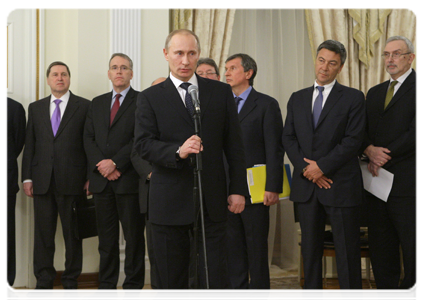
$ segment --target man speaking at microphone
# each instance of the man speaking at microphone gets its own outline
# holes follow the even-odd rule
[[[195,154],[202,153],[202,184],[209,286],[213,288],[222,289],[227,287],[227,275],[225,242],[227,210],[237,214],[243,211],[248,190],[245,171],[246,165],[240,127],[230,86],[218,81],[205,79],[195,75],[195,68],[200,55],[200,43],[198,37],[191,31],[183,29],[171,32],[165,41],[164,55],[169,64],[170,74],[166,81],[149,88],[139,94],[137,104],[134,147],[142,158],[152,163],[153,169],[150,184],[149,214],[152,230],[152,241],[156,254],[158,288],[168,289],[189,288],[190,237],[195,219],[200,217],[196,214],[193,198]],[[200,100],[201,120],[200,137],[196,135],[193,118],[195,111],[191,95],[186,91],[190,85],[198,86],[198,95],[194,95],[195,89],[190,92]],[[200,249],[200,265],[198,269],[200,288],[206,288],[205,270],[203,254]],[[227,187],[223,158],[224,153],[229,165],[229,184]],[[200,237],[199,245],[203,245]]]

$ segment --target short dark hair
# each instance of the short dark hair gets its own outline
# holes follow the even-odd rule
[[[253,73],[249,80],[249,84],[252,86],[253,86],[255,75],[256,77],[257,71],[257,65],[254,59],[248,55],[243,53],[240,53],[232,55],[226,59],[225,63],[226,63],[231,60],[238,58],[241,58],[241,64],[244,69],[245,73],[246,72],[250,70],[253,70]]]
[[[216,63],[213,59],[209,58],[200,58],[197,63],[197,69],[200,65],[204,64],[209,65],[213,67],[214,67],[217,76],[220,76],[219,69]]]
[[[121,57],[128,60],[130,65],[131,66],[129,66],[132,71],[133,67],[133,63],[130,57],[127,55],[123,53],[113,53],[109,61],[109,69],[110,67],[110,63],[113,58],[117,56]]]
[[[344,65],[347,55],[346,50],[343,44],[338,41],[334,40],[326,40],[318,46],[316,53],[316,57],[317,56],[320,50],[324,48],[325,49],[329,50],[336,53],[340,55],[341,61],[341,65]]]
[[[197,44],[197,48],[198,52],[202,52],[201,51],[200,41],[198,37],[193,31],[186,29],[179,29],[171,32],[167,37],[165,43],[165,47],[166,51],[168,51],[170,43],[171,40],[173,36],[177,34],[181,34],[192,35],[196,40]]]
[[[47,69],[46,73],[46,77],[49,77],[50,71],[51,73],[51,69],[53,66],[62,65],[60,66],[65,66],[67,68],[67,72],[68,72],[70,78],[71,74],[69,68],[66,64],[60,61],[54,61],[56,62],[52,62]]]

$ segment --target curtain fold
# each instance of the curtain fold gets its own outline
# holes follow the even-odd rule
[[[235,9],[173,9],[171,12],[172,25],[171,23],[172,30],[181,29],[189,29],[196,33],[200,40],[201,46],[201,57],[208,57],[214,59],[220,70],[224,70],[225,61],[228,55],[235,13]]]

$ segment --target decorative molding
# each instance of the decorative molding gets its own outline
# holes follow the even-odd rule
[[[110,32],[111,34],[110,56],[114,53],[120,52],[129,56],[133,62],[133,78],[130,85],[136,90],[141,90],[141,9],[112,9],[111,12],[110,24],[111,28]]]

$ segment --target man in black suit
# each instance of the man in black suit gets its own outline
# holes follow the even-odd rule
[[[202,184],[204,207],[206,242],[210,288],[225,288],[227,284],[227,275],[225,241],[227,209],[239,214],[243,209],[248,191],[246,180],[245,159],[240,128],[230,86],[219,81],[204,79],[194,74],[200,51],[199,38],[190,30],[178,30],[170,33],[166,40],[164,54],[171,71],[169,78],[165,81],[141,92],[137,101],[135,133],[135,148],[144,159],[152,163],[153,170],[150,182],[149,213],[152,229],[153,245],[155,253],[159,288],[189,288],[190,232],[197,216],[193,199],[194,175],[190,157],[202,151]],[[188,84],[197,84],[201,102],[201,138],[196,136],[192,116],[185,105],[192,109],[192,100],[186,90]],[[200,250],[200,287],[206,287],[203,254]],[[229,198],[227,188],[223,157],[224,152],[229,163]]]
[[[62,224],[66,250],[65,270],[61,278],[64,288],[77,288],[77,279],[81,272],[82,266],[82,241],[75,238],[72,222],[72,203],[81,199],[87,186],[86,170],[87,166],[86,156],[83,145],[83,130],[86,116],[90,102],[86,99],[77,96],[69,91],[70,81],[70,72],[68,66],[62,62],[54,62],[47,68],[47,83],[51,89],[51,95],[45,98],[30,104],[28,110],[28,121],[22,167],[22,176],[25,194],[34,198],[34,271],[37,281],[36,288],[52,288],[56,273],[53,263],[55,248],[54,244],[58,213]]]
[[[100,266],[99,275],[99,289],[115,289],[118,281],[120,261],[119,254],[119,220],[121,224],[126,242],[124,268],[126,277],[123,285],[123,289],[142,289],[144,285],[145,267],[144,215],[140,213],[138,194],[139,177],[131,161],[131,153],[133,146],[136,99],[139,92],[132,89],[130,82],[133,76],[133,64],[131,59],[123,53],[114,53],[111,58],[109,64],[108,76],[114,86],[112,91],[94,98],[87,115],[84,134],[84,144],[88,159],[88,174],[90,181],[89,190],[94,196],[96,211],[99,242]]]
[[[394,36],[387,40],[383,55],[385,62],[386,71],[391,75],[391,79],[375,86],[368,91],[366,100],[367,116],[367,122],[364,146],[364,154],[369,158],[368,169],[374,176],[378,176],[379,169],[383,168],[394,174],[394,182],[386,203],[366,191],[369,208],[369,243],[372,265],[377,288],[410,288],[414,286],[416,278],[416,132],[415,124],[416,94],[416,73],[411,67],[415,57],[413,45],[409,39],[399,36]],[[401,265],[401,247],[404,266],[404,278],[400,283]]]
[[[283,126],[282,117],[278,102],[273,98],[258,92],[253,88],[254,79],[257,73],[257,65],[253,58],[246,54],[241,53],[230,56],[226,61],[225,74],[227,83],[231,85],[238,111],[246,155],[247,169],[257,165],[266,165],[266,183],[263,203],[254,204],[248,199],[244,210],[240,215],[229,212],[227,233],[228,237],[228,254],[229,288],[241,288],[270,289],[270,281],[268,254],[269,206],[278,203],[279,195],[282,191],[283,179],[283,159],[284,153],[282,145],[282,138]]]
[[[18,181],[18,166],[17,159],[23,148],[25,140],[25,132],[26,122],[25,111],[22,104],[10,98],[7,98],[7,107],[8,117],[7,121],[8,125],[8,149],[8,191],[7,214],[7,234],[8,238],[7,243],[7,279],[10,286],[13,286],[16,274],[16,229],[15,218],[16,196],[19,190]]]
[[[287,105],[287,115],[283,136],[283,145],[294,168],[290,199],[297,204],[301,229],[301,247],[304,264],[305,288],[322,288],[322,259],[326,217],[330,219],[336,252],[336,261],[340,288],[351,289],[361,288],[360,227],[360,206],[362,198],[362,181],[358,158],[360,147],[363,139],[365,122],[364,97],[362,92],[339,84],[335,78],[342,70],[346,57],[346,50],[339,41],[327,40],[318,47],[315,65],[316,82],[313,86],[293,93]]]

